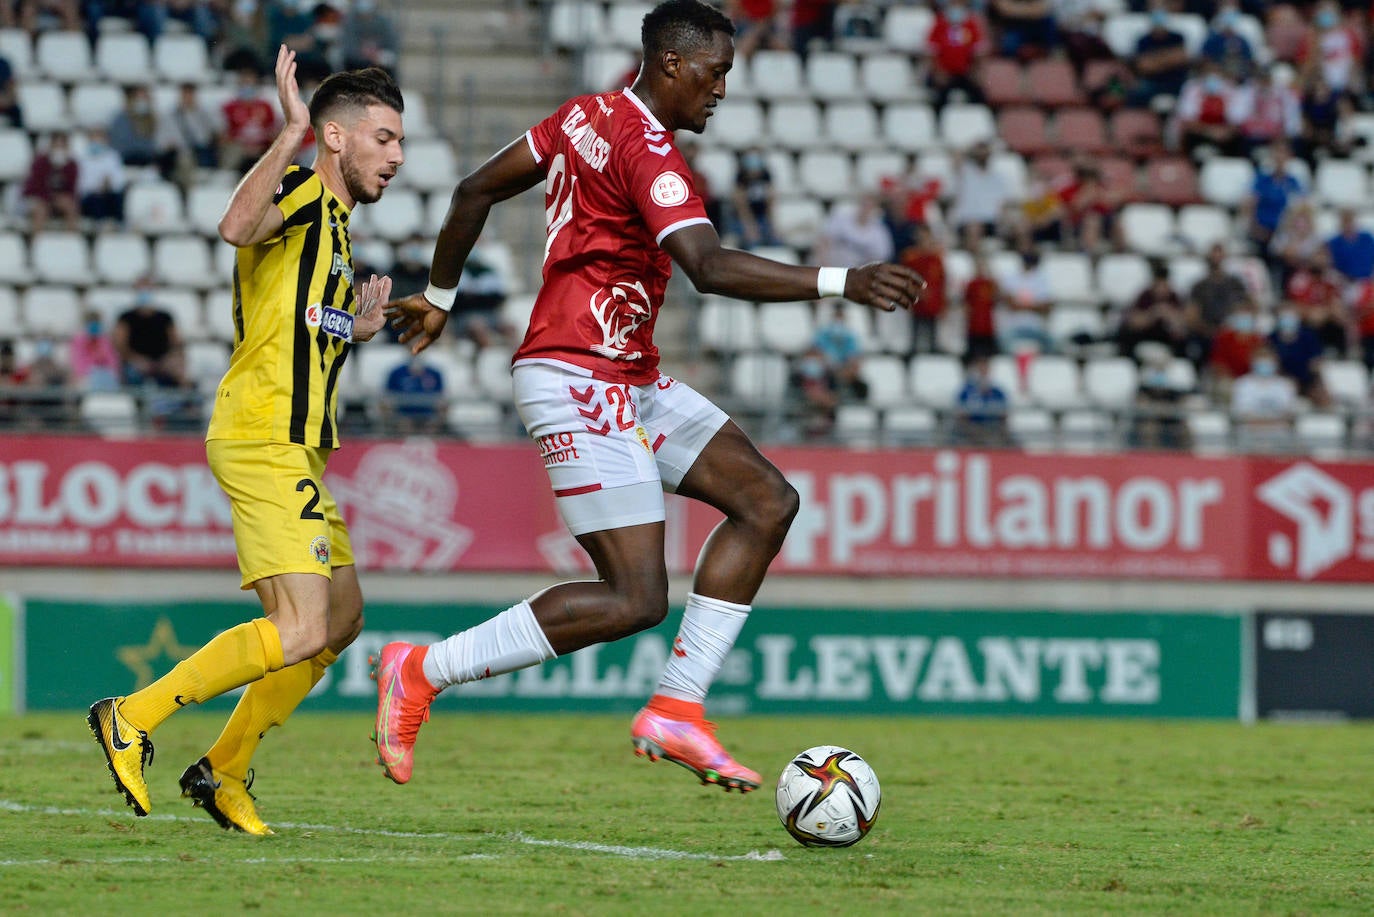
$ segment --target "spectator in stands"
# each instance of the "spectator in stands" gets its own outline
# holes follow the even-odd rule
[[[1054,0],[1054,15],[1065,53],[1081,79],[1089,61],[1104,60],[1115,60],[1115,54],[1103,38],[1104,12],[1093,0]]]
[[[829,317],[817,326],[812,346],[820,352],[834,381],[836,394],[843,399],[864,400],[867,396],[867,385],[861,377],[862,346],[858,336],[845,320],[843,301],[833,300]]]
[[[870,192],[862,195],[855,205],[836,205],[819,232],[813,258],[822,263],[845,267],[855,267],[875,261],[890,261],[894,254],[892,237],[884,221],[878,196]]]
[[[184,350],[179,331],[172,315],[157,306],[154,292],[155,282],[151,276],[146,276],[136,282],[133,306],[119,315],[113,330],[112,341],[120,358],[122,382],[130,386],[151,385],[162,388],[182,388],[189,384],[185,371]]]
[[[790,6],[790,31],[793,51],[804,60],[811,49],[814,42],[828,48],[833,38],[833,17],[836,0],[792,0],[783,7]]]
[[[309,49],[310,45],[308,33],[315,21],[314,10],[316,0],[264,0],[263,4],[267,34],[266,49],[272,49],[284,44],[300,53]]]
[[[1259,329],[1259,308],[1253,301],[1247,299],[1233,311],[1211,342],[1208,366],[1214,395],[1220,399],[1228,400],[1234,380],[1250,372],[1253,356],[1262,347],[1267,346],[1265,337]]]
[[[1355,335],[1358,339],[1361,359],[1366,367],[1374,373],[1374,280],[1367,280],[1356,283],[1348,292]]]
[[[1233,121],[1236,86],[1213,61],[1202,61],[1197,69],[1196,74],[1185,82],[1180,92],[1173,120],[1179,143],[1187,155],[1196,157],[1199,148],[1206,146],[1223,155],[1237,155],[1242,153],[1238,123]]]
[[[1012,353],[1022,349],[1028,342],[1040,353],[1050,353],[1054,348],[1046,324],[1046,317],[1053,303],[1048,275],[1041,261],[1039,252],[1032,248],[1021,251],[1020,267],[1003,279],[1005,309],[998,313],[996,325],[998,342],[1002,351]]]
[[[1294,308],[1285,304],[1276,317],[1274,329],[1267,341],[1278,359],[1280,371],[1296,383],[1298,392],[1315,406],[1324,407],[1330,402],[1320,377],[1320,365],[1323,353],[1322,341],[1317,333],[1303,324],[1299,312]]]
[[[0,28],[21,28],[35,36],[42,32],[55,30],[68,31],[82,31],[82,18],[77,0],[21,0],[14,2],[8,1],[0,5],[10,15],[0,18]]]
[[[274,106],[262,95],[259,71],[246,55],[240,62],[240,69],[236,72],[236,95],[224,104],[222,111],[224,124],[224,144],[222,148],[221,164],[242,173],[253,165],[275,138],[277,131],[277,115]]]
[[[934,206],[940,197],[940,183],[938,179],[927,179],[915,184],[910,183],[907,176],[884,176],[879,184],[884,220],[893,239],[894,248],[900,252],[914,244],[917,227],[927,225],[934,229],[939,225],[938,209]]]
[[[1367,279],[1374,275],[1374,234],[1358,224],[1356,210],[1349,208],[1340,210],[1340,228],[1338,234],[1328,240],[1326,246],[1330,255],[1332,266],[1349,281],[1359,281]]]
[[[1285,302],[1298,312],[1304,325],[1313,330],[1321,341],[1325,356],[1343,360],[1350,348],[1352,327],[1347,317],[1345,303],[1345,283],[1331,266],[1330,253],[1323,248],[1315,252],[1293,272],[1284,288]]]
[[[1246,228],[1247,237],[1266,260],[1271,258],[1270,243],[1290,202],[1305,193],[1303,185],[1288,167],[1291,160],[1289,146],[1280,140],[1269,147],[1269,166],[1257,169],[1250,193],[1240,206],[1240,217]]]
[[[61,428],[69,424],[76,414],[76,407],[72,393],[68,391],[70,374],[65,364],[59,358],[57,344],[51,336],[45,334],[34,341],[32,357],[26,367],[25,387],[29,389],[22,402],[25,418],[36,428]]]
[[[998,47],[1001,56],[1026,60],[1045,56],[1060,44],[1052,0],[991,0],[988,8],[990,24],[999,36]]]
[[[183,83],[179,88],[176,104],[159,118],[158,150],[172,162],[172,175],[183,190],[189,189],[195,182],[197,171],[201,169],[213,169],[218,166],[221,125],[220,115],[201,104],[198,87],[193,83]]]
[[[106,333],[104,319],[99,311],[91,309],[85,313],[82,325],[70,339],[68,350],[68,357],[72,378],[76,385],[86,391],[113,391],[119,387],[121,379],[121,365],[119,356],[110,338]]]
[[[380,403],[392,432],[402,435],[437,435],[444,431],[446,416],[445,384],[442,373],[417,355],[409,354],[406,360],[391,370],[385,384],[385,396]]]
[[[790,31],[786,14],[779,10],[780,4],[772,0],[731,0],[727,3],[725,11],[736,26],[736,54],[746,60],[761,48],[773,50],[790,48]]]
[[[1122,356],[1135,357],[1138,345],[1148,340],[1167,346],[1172,354],[1179,355],[1183,353],[1188,336],[1188,320],[1183,301],[1170,285],[1168,265],[1157,260],[1152,266],[1152,280],[1131,306],[1124,310],[1120,318],[1117,334],[1118,351]]]
[[[1250,77],[1255,61],[1255,53],[1249,42],[1237,29],[1242,13],[1236,0],[1225,0],[1218,5],[1216,14],[1212,18],[1209,31],[1199,50],[1199,58],[1216,64],[1221,72],[1238,82]]]
[[[1150,9],[1150,28],[1137,42],[1131,61],[1135,82],[1129,96],[1130,104],[1140,107],[1150,107],[1159,96],[1176,97],[1188,76],[1191,62],[1182,34],[1170,28],[1167,9],[1161,5]]]
[[[976,64],[987,52],[987,30],[980,16],[972,11],[965,0],[948,0],[936,13],[927,41],[930,52],[928,64],[928,83],[934,94],[932,102],[937,114],[950,100],[952,94],[958,90],[967,102],[982,103],[985,97],[975,78]]]
[[[400,53],[400,35],[390,16],[378,9],[377,0],[353,0],[343,24],[343,69],[350,70],[376,66],[394,75]]]
[[[735,185],[732,191],[730,231],[737,236],[741,248],[748,250],[765,245],[777,245],[778,241],[773,229],[772,211],[775,197],[772,177],[760,148],[754,147],[738,153],[737,160]]]
[[[1169,372],[1172,355],[1167,347],[1153,342],[1139,346],[1141,365],[1135,400],[1135,406],[1127,436],[1128,445],[1133,449],[1168,450],[1185,450],[1191,448],[1191,439],[1181,411],[1182,401],[1187,393],[1175,383]]]
[[[120,155],[108,142],[108,136],[104,130],[96,128],[89,131],[86,142],[77,157],[78,173],[77,189],[81,214],[101,227],[117,226],[123,223],[125,190],[128,182],[124,163]]]
[[[808,439],[823,439],[828,437],[833,429],[837,408],[840,402],[838,383],[820,347],[813,343],[795,362],[790,377],[791,388],[799,400],[803,436]]]
[[[938,352],[937,333],[938,325],[946,310],[946,278],[944,246],[930,226],[919,224],[915,228],[915,238],[913,244],[902,251],[900,257],[901,263],[913,269],[925,280],[926,284],[921,296],[912,308],[912,351],[918,353]]]
[[[398,299],[424,290],[428,283],[430,255],[431,246],[422,233],[414,232],[395,248],[396,259],[389,272],[393,282],[393,293]]]
[[[997,237],[1003,220],[1004,211],[1012,196],[1006,182],[990,163],[991,149],[985,141],[974,145],[965,156],[955,156],[953,200],[948,217],[950,223],[959,234],[965,249],[972,251],[980,249],[984,238]]]
[[[1325,241],[1317,232],[1314,206],[1309,197],[1296,198],[1285,210],[1269,245],[1269,259],[1271,271],[1277,275],[1276,287],[1283,288],[1294,271],[1318,252],[1326,252]],[[1329,266],[1329,254],[1326,260]]]
[[[996,355],[999,351],[995,330],[995,314],[1004,297],[999,283],[990,270],[987,259],[981,252],[975,251],[973,273],[965,285],[962,295],[966,329],[965,357]]]
[[[837,42],[860,42],[859,47],[867,47],[881,37],[884,4],[862,0],[840,0],[835,6],[833,25],[834,36]]]
[[[1240,149],[1253,159],[1260,150],[1277,142],[1297,143],[1301,140],[1303,125],[1301,102],[1296,91],[1289,85],[1276,81],[1270,67],[1254,70],[1250,77],[1236,89],[1231,98],[1230,120],[1237,126]]]
[[[500,312],[508,296],[506,279],[487,253],[482,248],[480,243],[473,248],[464,264],[449,321],[456,321],[455,329],[471,339],[480,349],[501,341],[507,345],[514,345],[516,331]]]
[[[1316,170],[1321,154],[1336,156],[1348,156],[1352,149],[1352,145],[1341,129],[1341,125],[1354,111],[1354,105],[1350,97],[1334,90],[1319,73],[1304,82],[1305,90],[1302,97],[1303,127],[1300,153],[1311,169]]]
[[[1249,446],[1264,446],[1286,443],[1298,405],[1297,389],[1293,380],[1279,373],[1279,362],[1273,349],[1266,344],[1261,346],[1254,354],[1251,371],[1235,381],[1231,391],[1230,409],[1242,438],[1242,444]]]
[[[1118,216],[1123,200],[1123,189],[1112,186],[1105,181],[1100,166],[1086,158],[1081,158],[1074,163],[1074,178],[1070,187],[1060,194],[1066,203],[1068,225],[1078,248],[1091,254],[1099,254],[1109,248],[1119,249],[1124,247]]]
[[[159,131],[157,114],[154,110],[151,92],[147,86],[135,85],[124,88],[125,102],[123,109],[116,114],[110,123],[108,130],[110,143],[129,167],[156,166],[166,175],[170,162],[160,151],[158,141]]]
[[[1297,56],[1303,83],[1311,83],[1318,74],[1336,96],[1358,93],[1363,89],[1360,63],[1364,54],[1363,40],[1355,27],[1342,22],[1340,6],[1331,0],[1324,0],[1316,6],[1312,21],[1312,29]]]
[[[0,428],[11,428],[17,425],[24,416],[22,399],[16,396],[14,391],[22,386],[27,378],[27,370],[18,363],[14,342],[9,339],[0,339]]]
[[[1007,393],[991,379],[990,356],[984,353],[971,353],[966,359],[966,380],[956,397],[953,420],[953,433],[957,443],[980,448],[994,448],[1011,446],[1011,439],[1006,425],[1009,401]]]
[[[0,56],[0,126],[7,126],[11,128],[23,128],[22,112],[17,100],[17,87],[12,66],[6,57]]]
[[[75,230],[78,224],[79,208],[77,193],[79,175],[77,163],[71,153],[69,136],[61,131],[51,135],[46,148],[34,157],[21,191],[23,207],[30,220],[30,227],[34,233],[41,233],[47,226],[48,220],[54,215],[60,218],[66,230]]]
[[[1214,243],[1209,249],[1206,257],[1208,272],[1194,284],[1189,294],[1187,313],[1189,332],[1184,354],[1200,368],[1207,360],[1210,343],[1219,333],[1232,313],[1242,304],[1249,300],[1249,294],[1242,280],[1226,269],[1226,249],[1222,243]]]

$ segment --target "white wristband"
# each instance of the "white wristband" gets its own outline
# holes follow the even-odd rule
[[[848,269],[839,267],[822,267],[818,269],[817,282],[818,296],[822,298],[831,297],[843,297],[845,292],[845,285]]]
[[[435,286],[431,281],[422,295],[432,305],[446,312],[450,311],[456,298],[457,288],[447,289]]]

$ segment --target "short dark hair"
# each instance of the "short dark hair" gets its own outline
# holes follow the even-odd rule
[[[363,69],[336,73],[322,81],[311,98],[309,108],[312,125],[318,130],[336,112],[344,108],[364,109],[372,105],[383,105],[403,114],[404,105],[400,90],[390,74],[377,66]]]
[[[665,0],[645,15],[642,25],[641,38],[644,57],[650,59],[670,49],[686,52],[699,49],[710,43],[714,32],[722,32],[733,37],[736,29],[730,19],[714,7],[696,0]]]

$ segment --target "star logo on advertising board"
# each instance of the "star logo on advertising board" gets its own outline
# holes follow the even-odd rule
[[[146,644],[116,647],[116,657],[135,676],[134,690],[140,690],[150,684],[167,669],[190,656],[198,648],[180,644],[171,621],[165,616],[159,618]],[[164,658],[170,659],[172,663],[155,674],[153,663]]]

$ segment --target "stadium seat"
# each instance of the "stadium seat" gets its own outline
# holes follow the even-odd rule
[[[1176,250],[1174,212],[1164,203],[1131,203],[1122,208],[1120,215],[1120,224],[1125,243],[1129,249],[1149,255],[1166,255]]]
[[[1056,115],[1054,121],[1054,132],[1057,148],[1062,151],[1078,154],[1097,155],[1110,149],[1106,131],[1106,126],[1100,113],[1090,107],[1062,108]]]
[[[1095,160],[1105,185],[1119,194],[1122,205],[1142,198],[1137,169],[1134,161],[1123,156],[1103,155]]]
[[[506,419],[500,404],[495,401],[460,398],[449,402],[446,420],[450,431],[468,442],[487,443],[502,442],[508,438],[505,431]]]
[[[38,135],[59,131],[70,131],[72,124],[67,101],[67,95],[59,83],[46,81],[30,81],[19,83],[16,88],[17,102],[23,113],[24,129]]]
[[[798,248],[810,248],[818,231],[824,220],[824,211],[820,201],[806,197],[780,197],[774,202],[773,217],[775,233],[789,245]]]
[[[415,233],[425,231],[428,225],[425,217],[424,202],[418,192],[405,188],[391,188],[379,201],[365,208],[361,208],[357,213],[366,215],[365,225],[368,231],[390,241],[398,242]],[[442,198],[447,205],[447,195]]]
[[[734,153],[724,149],[711,147],[699,150],[692,164],[695,170],[706,178],[711,191],[718,197],[726,199],[734,188],[737,171],[737,158]]]
[[[1347,159],[1328,158],[1319,161],[1314,178],[1313,192],[1318,202],[1333,206],[1363,208],[1371,204],[1369,172],[1368,166],[1361,162]]]
[[[1169,362],[1166,368],[1166,376],[1170,385],[1175,391],[1187,393],[1196,391],[1198,387],[1198,376],[1196,367],[1190,360],[1180,357],[1176,357]]]
[[[1149,160],[1146,165],[1145,184],[1154,200],[1173,206],[1180,206],[1201,201],[1196,169],[1188,158],[1181,156],[1166,156]]]
[[[186,228],[181,192],[176,185],[165,181],[139,181],[129,186],[125,200],[125,219],[129,229],[154,235],[185,232]]]
[[[1031,101],[1035,104],[1052,107],[1081,106],[1088,102],[1079,87],[1077,75],[1068,60],[1061,58],[1045,58],[1028,63],[1025,73],[1025,81],[1029,91]]]
[[[39,281],[80,285],[89,285],[93,279],[89,244],[85,236],[77,232],[50,230],[34,235],[31,241],[30,256],[34,274]]]
[[[68,96],[69,109],[75,126],[84,130],[97,129],[105,129],[124,105],[124,94],[120,86],[107,82],[85,83],[74,86]]]
[[[812,97],[826,102],[851,101],[863,99],[855,56],[846,53],[829,51],[818,51],[808,55],[804,67],[806,85]]]
[[[94,58],[95,68],[102,77],[123,85],[148,83],[153,72],[151,49],[147,38],[139,31],[101,32],[96,39]]]
[[[31,166],[34,152],[32,143],[27,132],[17,128],[0,128],[0,182],[22,182],[27,176]]]
[[[1325,360],[1320,365],[1321,377],[1327,391],[1334,400],[1344,407],[1357,410],[1362,409],[1368,404],[1370,392],[1370,377],[1362,362],[1352,360]]]
[[[861,54],[859,68],[863,96],[881,104],[908,101],[923,91],[916,83],[910,60],[906,55],[890,53]]]
[[[712,144],[738,150],[759,145],[763,142],[764,113],[759,102],[747,99],[733,100],[717,108],[707,124],[704,139]]]
[[[1366,162],[1374,158],[1374,114],[1357,112],[1353,112],[1342,116],[1342,126],[1357,144],[1351,155],[1355,159]]]
[[[1085,403],[1080,388],[1080,376],[1077,363],[1068,357],[1052,355],[1040,355],[1031,361],[1027,371],[1027,393],[1033,402],[1045,408],[1057,410],[1080,407]]]
[[[215,268],[210,250],[205,240],[197,235],[170,235],[156,238],[153,249],[153,269],[160,282],[204,290],[222,285],[230,278],[220,275]]]
[[[798,175],[803,191],[824,200],[832,200],[851,197],[861,190],[855,183],[853,169],[849,156],[839,151],[824,149],[803,151],[798,160]]]
[[[997,132],[992,112],[985,106],[978,104],[948,104],[941,110],[938,120],[940,137],[946,145],[961,150],[980,142],[996,140]]]
[[[1083,91],[1089,95],[1108,86],[1113,79],[1118,79],[1128,83],[1132,76],[1124,61],[1115,58],[1087,60],[1085,64],[1081,84]]]
[[[1012,407],[1007,414],[1007,428],[1014,441],[1024,449],[1033,450],[1042,450],[1051,448],[1055,440],[1055,424],[1053,416],[1047,410],[1025,407]]]
[[[779,354],[762,351],[741,353],[732,363],[729,374],[731,392],[745,404],[758,408],[776,408],[782,405],[789,389],[789,375],[786,359]]]
[[[911,406],[889,407],[883,414],[883,440],[887,445],[898,446],[927,445],[935,442],[939,431],[939,422],[936,412],[928,408]]]
[[[202,341],[215,337],[206,321],[201,294],[195,290],[176,286],[166,286],[158,289],[156,293],[156,304],[172,316],[179,331],[184,338],[190,341]]]
[[[152,49],[152,62],[154,70],[160,79],[169,83],[204,83],[214,78],[215,70],[210,64],[205,41],[195,34],[166,32],[154,41]]]
[[[766,100],[805,99],[811,98],[806,82],[800,59],[795,52],[788,50],[763,49],[756,52],[750,60],[750,76],[753,87],[758,97]]]
[[[35,62],[39,70],[49,79],[61,83],[70,84],[93,80],[97,77],[93,65],[91,47],[85,35],[81,32],[51,30],[42,32],[35,39]]]
[[[867,354],[862,358],[859,369],[860,378],[868,385],[867,403],[877,407],[900,406],[909,403],[910,396],[907,384],[908,369],[904,360],[898,356],[887,354]]]
[[[1312,452],[1320,457],[1335,457],[1341,455],[1346,447],[1346,420],[1342,415],[1331,413],[1302,413],[1295,418],[1294,425],[1295,436],[1301,449]]]
[[[1006,182],[1008,194],[1013,202],[1025,199],[1029,186],[1028,168],[1024,157],[1013,151],[996,152],[990,159],[990,168]]]
[[[759,345],[759,330],[756,308],[752,303],[711,295],[703,296],[697,323],[698,339],[703,350],[717,354],[732,354],[756,349]]]
[[[435,135],[435,127],[429,115],[425,94],[415,90],[409,91],[402,90],[402,97],[405,108],[404,113],[404,124],[407,138],[412,140],[431,137]]]
[[[134,436],[139,430],[139,414],[138,405],[133,395],[125,392],[87,392],[81,395],[79,411],[82,422],[99,435],[117,437]]]
[[[355,271],[361,276],[364,268],[381,273],[389,271],[395,262],[395,247],[388,241],[374,237],[352,237],[351,248],[355,264]]]
[[[852,446],[873,447],[877,445],[881,423],[880,413],[876,408],[865,404],[841,404],[836,408],[833,432],[835,439],[841,443]]]
[[[24,320],[18,292],[12,285],[0,285],[0,327],[4,327],[6,336],[23,335],[26,329],[26,324]]]
[[[932,107],[923,103],[894,103],[884,107],[882,115],[882,132],[887,141],[897,149],[907,152],[919,152],[938,147],[940,140]]]
[[[878,116],[874,108],[868,104],[853,102],[828,103],[823,114],[824,133],[829,142],[845,150],[858,151],[881,145],[881,135]]]
[[[861,353],[873,353],[879,350],[874,332],[873,318],[878,311],[863,304],[847,301],[841,301],[843,321],[854,334],[857,339]]]
[[[130,284],[148,272],[151,264],[150,248],[146,237],[140,233],[126,232],[101,233],[95,237],[92,254],[94,270],[101,282],[112,284]]]
[[[1059,419],[1059,447],[1065,450],[1075,452],[1094,452],[1111,448],[1113,444],[1114,434],[1114,424],[1111,416],[1103,412],[1095,410],[1074,410],[1063,413]]]
[[[815,336],[815,322],[813,306],[804,302],[761,303],[757,308],[758,341],[763,347],[789,356],[801,354],[809,348]]]
[[[916,354],[909,363],[910,389],[914,398],[922,404],[942,409],[952,406],[964,382],[964,369],[958,358],[944,354]]]
[[[590,0],[556,0],[549,8],[547,24],[549,39],[556,47],[574,50],[603,40],[608,30],[605,14],[601,5]]]
[[[890,48],[916,56],[924,56],[928,51],[928,39],[935,16],[933,9],[923,6],[894,5],[887,7],[883,22],[883,42]]]
[[[1083,371],[1083,389],[1089,400],[1102,407],[1119,410],[1129,407],[1133,402],[1137,391],[1138,373],[1136,365],[1131,359],[1123,357],[1106,357],[1088,360]]]
[[[21,28],[0,29],[0,58],[4,58],[9,63],[17,81],[24,81],[34,76],[35,68],[31,35],[27,31]]]
[[[1213,243],[1220,242],[1226,244],[1237,238],[1237,231],[1233,228],[1230,213],[1218,206],[1202,204],[1182,206],[1177,215],[1177,231],[1190,249],[1196,252],[1205,252]]]
[[[1203,199],[1209,203],[1230,208],[1239,206],[1250,194],[1255,176],[1254,166],[1248,158],[1215,156],[1207,160],[1202,164],[1199,174],[1199,192]]]
[[[1162,154],[1164,149],[1163,129],[1158,115],[1147,109],[1121,108],[1111,114],[1108,124],[1112,145],[1117,152],[1137,160],[1147,160]]]
[[[66,339],[80,323],[83,311],[80,298],[75,288],[65,284],[38,284],[27,288],[22,295],[22,310],[28,330],[34,333],[46,333]]]
[[[4,278],[4,284],[0,288],[11,289],[15,286],[26,285],[32,277],[27,244],[23,235],[16,232],[0,232],[0,278]],[[0,330],[9,327],[0,320]]]
[[[1203,43],[1209,30],[1207,22],[1201,15],[1193,13],[1174,13],[1169,16],[1169,28],[1181,34],[1190,57],[1196,58],[1199,54]]]
[[[857,156],[855,166],[855,180],[858,188],[867,189],[879,188],[885,179],[905,180],[910,168],[910,160],[905,154],[890,150],[875,150],[861,153]]]
[[[1076,339],[1102,340],[1105,335],[1105,328],[1101,310],[1092,306],[1070,305],[1055,305],[1049,313],[1046,322],[1046,329],[1059,351],[1072,352],[1078,345]]]
[[[206,336],[222,342],[231,342],[235,339],[236,331],[234,324],[234,303],[232,291],[225,289],[212,289],[205,293],[202,303],[202,311]]]
[[[637,59],[634,53],[623,47],[591,47],[583,51],[581,69],[581,84],[588,92],[600,92],[622,88],[624,75],[637,65]],[[735,72],[732,68],[730,75],[731,82],[728,88],[732,97],[736,94],[736,85]]]
[[[764,245],[754,247],[751,251],[754,255],[781,263],[795,265],[801,264],[802,262],[795,249],[787,246],[777,245],[764,246]]]
[[[648,3],[628,2],[617,2],[609,4],[607,14],[607,32],[603,39],[618,47],[636,50],[641,49],[641,27],[644,16],[653,8]]]
[[[1057,303],[1094,304],[1100,300],[1093,284],[1093,268],[1091,260],[1087,254],[1080,252],[1049,252],[1043,256],[1044,273],[1047,277],[1052,298]]]
[[[764,154],[766,165],[771,175],[775,195],[781,196],[802,194],[803,190],[797,174],[795,155],[791,152],[781,149],[765,149]]]
[[[232,186],[211,184],[197,184],[188,191],[186,202],[186,216],[191,227],[200,234],[213,239],[218,239],[218,222],[224,212],[233,190]]]
[[[427,191],[441,192],[447,197],[453,190],[459,179],[456,160],[452,146],[447,140],[439,138],[408,140],[405,146],[405,162],[397,174],[398,182],[402,185]]]
[[[814,148],[822,132],[821,110],[815,103],[807,101],[783,101],[771,103],[767,117],[767,135],[776,143],[789,150],[800,151]]]
[[[1204,411],[1187,411],[1184,416],[1185,424],[1189,432],[1194,452],[1206,454],[1226,453],[1230,451],[1231,423],[1229,415],[1221,411],[1208,410]]]
[[[948,297],[956,299],[962,296],[963,290],[968,281],[973,275],[974,267],[973,256],[970,252],[960,249],[949,249],[945,253],[946,292]]]
[[[987,57],[978,66],[976,78],[985,98],[986,104],[998,108],[1006,106],[1027,105],[1032,101],[1031,93],[1027,89],[1024,69],[1020,63],[1012,59],[1000,57]]]
[[[231,349],[222,342],[207,340],[192,340],[186,346],[186,367],[187,375],[201,392],[212,393],[217,389],[229,365]]]
[[[1194,286],[1207,273],[1207,266],[1203,257],[1199,255],[1180,255],[1170,258],[1168,262],[1169,278],[1170,285],[1182,296],[1186,298]]]
[[[408,360],[409,352],[407,346],[379,341],[358,349],[354,355],[357,365],[357,374],[356,381],[359,391],[370,397],[384,390],[387,377],[393,369]]]
[[[1128,60],[1134,56],[1137,41],[1149,30],[1148,17],[1141,13],[1113,13],[1104,20],[1102,27],[1102,37],[1117,59]]]
[[[1151,274],[1149,263],[1142,255],[1134,253],[1115,253],[1101,256],[1095,266],[1096,286],[1112,308],[1119,309],[1134,301],[1150,282]]]
[[[1003,108],[997,115],[997,133],[1005,144],[1012,150],[1024,157],[1033,157],[1051,148],[1046,117],[1041,109],[1028,106]]]

